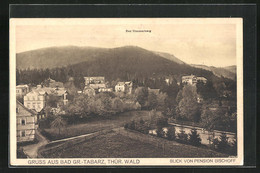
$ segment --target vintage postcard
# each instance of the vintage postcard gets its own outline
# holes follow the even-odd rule
[[[17,166],[182,166],[243,165],[244,152],[243,146],[243,18],[80,18],[52,18],[10,18],[10,166]]]

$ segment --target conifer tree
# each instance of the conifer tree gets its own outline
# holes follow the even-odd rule
[[[190,134],[189,135],[189,143],[192,145],[197,146],[201,145],[201,139],[198,133],[197,134],[197,130],[195,129],[196,128],[192,129]]]
[[[230,146],[228,142],[228,138],[225,133],[222,133],[220,137],[219,144],[218,142],[217,148],[219,151],[224,152],[228,152],[230,148]]]

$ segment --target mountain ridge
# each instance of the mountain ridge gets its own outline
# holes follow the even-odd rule
[[[214,72],[212,73],[219,77],[224,76],[222,77],[228,78],[234,80],[236,79],[236,67],[235,65],[223,67],[219,67],[209,66],[197,64],[189,64],[192,66],[198,68],[200,68],[210,71]]]
[[[155,53],[155,52],[150,51],[140,47],[136,46],[129,45],[120,47],[112,48],[104,48],[85,46],[83,47],[70,45],[68,46],[56,46],[44,48],[37,49],[29,51],[21,52],[16,54],[17,69],[24,69],[29,68],[34,69],[34,68],[38,69],[45,68],[53,68],[66,66],[76,64],[82,62],[91,60],[99,56],[106,56],[106,52],[123,49],[131,49],[135,51],[139,50],[143,50]],[[170,56],[174,57],[170,60],[180,63],[179,62],[183,63],[182,61],[172,55],[166,53],[158,52],[156,54],[168,60]]]
[[[137,46],[127,45],[127,46],[112,48],[83,47],[75,46],[67,46],[43,48],[25,52],[17,53],[16,61],[17,63],[17,69],[44,69],[48,68],[50,69],[60,67],[73,67],[80,73],[92,75],[115,73],[122,73],[134,75],[151,75],[150,73],[157,75],[185,74],[187,75],[194,74],[210,76],[210,72],[220,77],[222,75],[234,80],[234,74],[226,69],[218,69],[214,67],[210,67],[201,65],[193,65],[187,64],[173,55],[168,53],[151,51]],[[224,73],[220,71],[225,71]]]

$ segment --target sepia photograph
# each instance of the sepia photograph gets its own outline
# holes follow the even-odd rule
[[[22,19],[10,19],[10,164],[14,166],[147,166],[189,166],[220,165],[243,165],[243,18],[80,18],[60,19],[40,18]]]

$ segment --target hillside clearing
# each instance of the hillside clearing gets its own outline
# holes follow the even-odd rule
[[[144,119],[149,117],[149,112],[145,111],[133,111],[129,112],[125,112],[115,116],[110,119],[98,120],[93,121],[82,124],[71,125],[66,127],[61,130],[60,135],[59,134],[59,130],[54,128],[46,129],[43,130],[42,133],[45,136],[50,140],[56,140],[86,134],[95,132],[108,129],[111,129],[122,126],[127,122],[128,122],[133,119],[137,119],[140,118]]]
[[[185,157],[227,157],[226,155],[212,151],[207,149],[199,148],[187,145],[174,145],[167,151],[163,151],[162,147],[157,147],[153,145],[136,140],[127,137],[114,132],[103,135],[101,135],[86,141],[67,148],[65,147],[55,148],[55,150],[49,150],[42,153],[43,158],[144,158],[169,157],[167,158],[174,157],[172,158]]]

